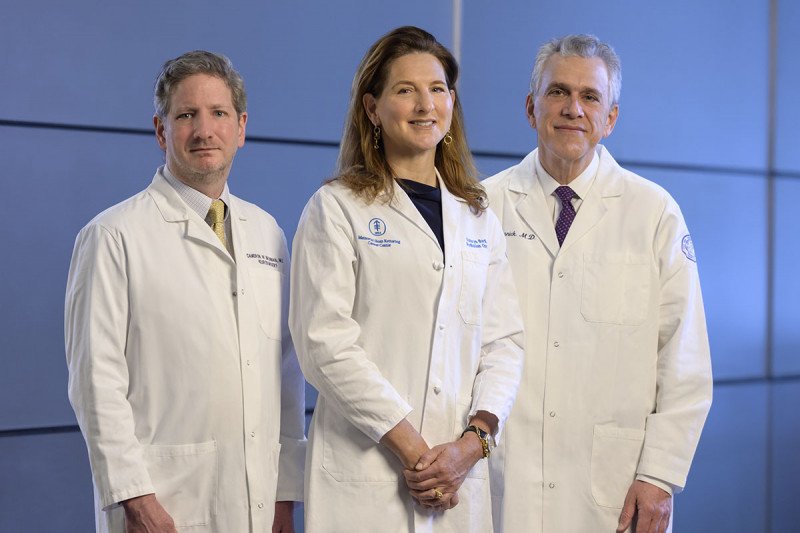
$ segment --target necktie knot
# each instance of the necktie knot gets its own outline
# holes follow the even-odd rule
[[[225,247],[226,244],[224,225],[224,221],[225,205],[223,201],[218,199],[212,201],[208,214],[212,229]]]
[[[560,186],[555,189],[556,194],[562,202],[562,205],[569,203],[571,203],[571,201],[576,195],[574,191],[568,186]]]

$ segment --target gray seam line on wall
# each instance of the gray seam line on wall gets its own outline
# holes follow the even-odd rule
[[[749,176],[764,176],[768,171],[758,169],[672,163],[651,162],[627,160],[620,160],[619,163],[623,166],[677,171]],[[150,129],[51,123],[0,119],[0,126],[61,130],[88,132],[152,136],[154,131]],[[246,141],[263,144],[280,144],[302,146],[334,148],[338,148],[338,141],[305,140],[275,137],[248,135]],[[475,157],[520,160],[527,154],[522,153],[475,150],[471,152]],[[800,179],[800,172],[773,169],[772,176]]]
[[[771,383],[789,383],[800,382],[800,374],[768,378],[755,377],[753,378],[725,378],[714,381],[714,387],[725,386],[732,386],[751,385]],[[79,432],[79,426],[75,425],[61,425],[53,426],[32,428],[0,430],[0,438],[9,437],[34,435],[57,434]],[[313,413],[313,408],[308,408],[305,415],[309,415]]]

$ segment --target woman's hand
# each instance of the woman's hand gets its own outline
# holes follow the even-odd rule
[[[412,496],[421,506],[441,510],[452,508],[458,503],[457,492],[470,470],[483,456],[483,450],[480,440],[476,434],[469,432],[456,441],[435,446],[430,450],[422,455],[414,468],[405,470],[404,475]]]

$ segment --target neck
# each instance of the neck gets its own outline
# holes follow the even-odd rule
[[[219,199],[222,193],[227,179],[227,172],[223,172],[206,174],[196,174],[185,175],[177,173],[168,165],[169,170],[175,178],[190,187],[213,199]]]
[[[546,172],[562,185],[567,185],[583,173],[592,161],[593,153],[589,153],[588,156],[578,160],[566,160],[554,157],[547,157],[540,148],[539,153],[545,156],[540,156],[540,161]]]
[[[435,187],[438,185],[434,163],[435,153],[433,151],[422,156],[411,158],[404,158],[392,157],[387,153],[387,161],[395,176],[401,178],[410,180]]]

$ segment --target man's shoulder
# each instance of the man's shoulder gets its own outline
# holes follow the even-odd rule
[[[665,188],[657,183],[633,171],[623,167],[611,158],[607,151],[603,155],[607,156],[609,160],[605,161],[601,161],[601,169],[598,175],[604,185],[616,182],[620,184],[625,194],[634,196],[638,199],[649,199],[653,201],[674,201],[671,196]]]
[[[230,196],[234,213],[238,213],[248,218],[256,221],[264,226],[270,227],[278,231],[282,231],[276,219],[267,211],[253,203],[232,194]]]
[[[97,226],[109,229],[118,229],[132,223],[135,224],[140,217],[144,216],[149,209],[155,207],[153,201],[148,192],[147,188],[138,193],[102,211],[94,217],[86,224],[86,228]]]

